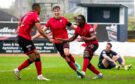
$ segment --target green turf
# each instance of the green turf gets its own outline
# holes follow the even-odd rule
[[[135,67],[133,66],[131,70],[127,71],[123,70],[125,69],[117,70],[114,69],[110,70],[99,70],[104,74],[104,78],[103,79],[95,80],[90,79],[95,76],[95,75],[88,70],[87,71],[87,77],[84,79],[80,79],[76,77],[76,73],[70,69],[68,65],[66,63],[62,58],[58,56],[54,57],[48,57],[50,56],[44,57],[42,57],[43,74],[47,77],[51,79],[51,81],[50,82],[44,81],[38,81],[36,78],[36,70],[33,64],[27,68],[25,69],[21,72],[22,80],[17,80],[12,72],[12,70],[18,66],[20,64],[26,59],[26,56],[18,56],[20,55],[12,57],[6,56],[0,56],[0,84],[135,84]],[[126,56],[126,60],[127,64],[131,64],[135,65],[135,58],[127,57]],[[98,57],[94,57],[92,60],[92,62],[95,66],[97,65]],[[82,57],[76,57],[77,62],[79,62],[82,66]]]

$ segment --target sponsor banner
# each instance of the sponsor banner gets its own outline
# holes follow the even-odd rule
[[[0,53],[12,54],[13,53],[23,53],[22,49],[21,49],[16,41],[12,40],[6,40],[4,41],[0,41],[0,47],[1,45],[0,49]],[[38,50],[39,53],[57,53],[57,51],[53,44],[49,42],[45,41],[34,41],[34,45],[35,45],[37,50]]]
[[[1,45],[0,49],[0,53],[22,53],[20,46],[19,48],[17,41],[16,43],[17,37],[17,32],[16,34],[17,24],[19,23],[0,23],[0,47]],[[100,42],[109,41],[117,41],[117,25],[101,24],[97,24],[99,25],[94,26],[96,25],[92,25],[94,28],[96,32],[97,37]],[[53,44],[49,43],[49,42],[42,38],[36,38],[38,39],[34,39],[35,46],[36,46],[39,51],[39,52],[44,53],[57,53],[56,49],[55,49]],[[75,31],[69,28],[67,28],[69,37],[73,36],[74,32]],[[33,28],[31,36],[32,35],[34,35],[36,33],[35,28]],[[50,33],[49,29],[48,31],[47,29],[47,33]]]

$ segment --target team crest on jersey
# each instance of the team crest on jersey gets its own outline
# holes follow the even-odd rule
[[[86,30],[83,30],[84,33],[86,33]]]
[[[111,57],[114,55],[110,54]]]
[[[93,32],[94,30],[94,28],[90,28],[90,30],[88,31]]]

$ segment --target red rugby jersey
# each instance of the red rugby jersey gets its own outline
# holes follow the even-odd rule
[[[56,19],[53,17],[51,18],[50,18],[48,22],[45,24],[47,28],[48,27],[49,27],[52,33],[53,37],[53,39],[60,38],[67,39],[68,38],[68,34],[66,28],[66,27],[69,22],[66,18],[62,17],[60,19]]]
[[[35,24],[35,23],[40,22],[39,17],[37,12],[31,11],[27,13],[21,18],[21,25],[17,28],[19,28],[18,31],[18,36],[20,36],[26,39],[31,40],[31,36],[30,33],[31,35],[31,30]]]
[[[94,33],[95,32],[92,26],[86,23],[83,28],[79,28],[81,27],[77,26],[77,29],[75,30],[75,34],[86,37],[91,37],[90,34],[90,33]],[[98,44],[98,40],[96,39],[94,40],[84,42],[88,45],[91,44]]]

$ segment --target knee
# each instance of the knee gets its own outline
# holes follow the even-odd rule
[[[89,58],[90,56],[89,52],[88,51],[84,51],[84,53],[83,57],[85,58]]]
[[[33,57],[29,58],[30,61],[33,62],[36,60],[36,57]]]
[[[68,52],[64,52],[65,56],[69,56],[71,54]]]
[[[35,52],[35,54],[36,58],[40,58],[40,54],[37,52]]]
[[[33,62],[36,61],[36,59],[40,58],[40,57],[39,53],[36,52],[29,55],[30,62],[31,61]]]
[[[66,56],[63,58],[67,61],[65,62],[70,62],[70,59]]]

